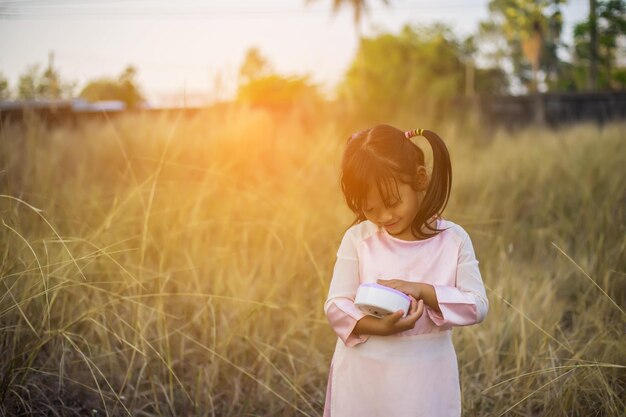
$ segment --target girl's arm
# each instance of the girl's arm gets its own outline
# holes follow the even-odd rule
[[[434,285],[397,280],[378,280],[381,284],[389,286],[411,295],[418,300],[422,299],[427,306],[426,311],[430,319],[438,326],[464,326],[482,322],[487,314],[489,306],[478,265],[469,235],[466,232],[459,250],[456,273],[456,285]]]
[[[421,283],[417,283],[418,284],[417,297],[418,301],[419,299],[423,300],[426,305],[436,312],[441,313],[441,312],[435,289],[432,285],[428,284]]]
[[[417,300],[423,300],[424,304],[436,312],[441,313],[435,289],[432,285],[419,282],[412,282],[401,280],[394,279],[390,280],[378,280],[378,283],[395,289],[400,291],[413,297]]]
[[[455,285],[433,285],[439,305],[439,311],[430,308],[426,308],[427,316],[438,326],[465,326],[479,323],[483,321],[488,311],[489,305],[475,253],[469,235],[463,230],[463,240],[460,246],[457,260],[456,277]]]
[[[354,233],[354,227],[346,232],[339,247],[327,299],[324,305],[324,311],[330,325],[333,330],[346,346],[351,347],[366,341],[367,335],[360,335],[353,332],[357,322],[367,316],[354,305],[354,299],[359,283],[359,277],[358,256],[356,248],[358,240]]]
[[[412,329],[415,325],[418,319],[422,316],[424,309],[424,305],[423,301],[417,301],[411,296],[411,303],[407,316],[403,318],[404,312],[400,310],[382,318],[378,318],[373,316],[366,316],[359,320],[354,327],[353,332],[358,335],[371,335],[386,336],[398,333]]]
[[[404,313],[399,311],[393,314],[380,319],[372,316],[368,316],[354,305],[354,298],[360,282],[359,275],[357,245],[360,240],[354,233],[355,229],[353,228],[346,232],[339,247],[327,299],[324,306],[326,316],[333,330],[347,347],[351,347],[366,341],[369,335],[388,335],[398,333],[413,328],[416,322],[424,311],[424,303],[413,299],[406,317],[402,317]]]

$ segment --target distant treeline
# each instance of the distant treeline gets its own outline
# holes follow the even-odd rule
[[[518,96],[496,95],[479,95],[472,97],[457,97],[443,108],[432,109],[428,118],[420,114],[419,119],[446,121],[452,119],[458,120],[478,116],[482,122],[492,126],[523,127],[532,124],[552,126],[591,121],[599,124],[617,120],[626,120],[626,91],[620,92],[586,93],[549,93]],[[9,108],[0,108],[0,123],[21,122],[31,117],[35,117],[49,124],[75,124],[79,122],[93,120],[104,120],[135,113],[181,113],[186,117],[196,116],[204,112],[223,113],[242,105],[236,102],[222,103],[205,107],[183,108],[117,109],[85,110],[77,109],[70,100],[59,102],[38,102],[36,106],[13,106]],[[304,120],[319,118],[320,114],[332,114],[338,103],[326,103],[325,108],[317,107],[313,109],[293,108],[285,112],[282,108],[276,113],[285,114],[297,113]],[[346,113],[342,112],[338,117],[344,117]],[[265,110],[272,110],[261,106]]]
[[[221,95],[222,81],[218,76],[212,92],[206,92],[206,103],[229,100],[228,106],[246,106],[263,109],[274,114],[298,114],[303,123],[317,122],[324,115],[368,124],[396,120],[404,114],[420,122],[456,119],[477,114],[489,123],[500,123],[512,126],[533,123],[553,125],[588,120],[604,121],[624,118],[624,95],[626,91],[626,52],[622,46],[626,37],[626,0],[599,0],[590,4],[588,19],[575,24],[571,39],[563,40],[562,0],[490,0],[488,17],[474,34],[461,38],[452,28],[441,23],[406,25],[396,33],[380,32],[368,37],[360,37],[356,54],[332,93],[327,94],[307,76],[279,74],[257,47],[248,49],[239,70],[236,94]],[[117,103],[128,109],[151,107],[144,99],[137,81],[137,70],[130,65],[118,77],[91,80],[77,96],[92,106],[104,106],[98,114],[114,114],[105,107]],[[20,78],[16,92],[11,92],[0,73],[0,100],[34,100],[40,102],[76,99],[71,82],[64,82],[54,65],[52,53],[46,71],[34,67]],[[39,108],[34,111],[47,117],[74,118],[93,117],[94,109],[77,115],[58,104],[56,110]],[[22,109],[1,109],[3,120]]]

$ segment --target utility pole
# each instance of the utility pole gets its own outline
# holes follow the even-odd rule
[[[48,59],[48,66],[44,74],[45,82],[47,86],[47,90],[48,99],[55,100],[60,100],[60,91],[59,78],[57,74],[54,69],[54,52],[49,50]]]
[[[473,60],[471,57],[467,57],[465,64],[465,97],[473,97],[475,93],[475,69]]]
[[[597,87],[597,29],[596,6],[596,0],[589,0],[589,18],[590,40],[590,64],[588,78],[588,87],[591,91],[595,91]]]

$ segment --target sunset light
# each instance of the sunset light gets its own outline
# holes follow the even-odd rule
[[[624,353],[626,213],[626,0],[231,0],[0,0],[0,416],[405,417],[624,416]]]

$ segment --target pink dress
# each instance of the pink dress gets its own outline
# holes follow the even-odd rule
[[[338,251],[328,297],[324,309],[330,324],[338,337],[330,369],[324,413],[324,417],[459,417],[461,413],[460,385],[456,354],[451,339],[451,327],[469,325],[482,322],[488,310],[488,303],[474,251],[469,236],[463,228],[449,221],[438,219],[437,228],[446,230],[434,237],[419,241],[405,241],[389,235],[387,231],[368,221],[353,226],[345,234]],[[434,286],[442,314],[427,307],[413,329],[391,336],[358,336],[352,333],[355,323],[365,315],[353,303],[357,288],[361,283],[376,282],[377,279],[400,279],[427,283]]]

